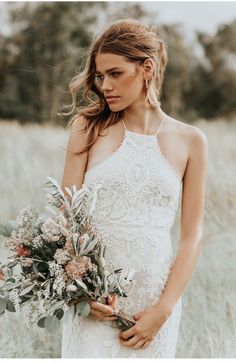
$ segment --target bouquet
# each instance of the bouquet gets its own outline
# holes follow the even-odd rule
[[[0,264],[0,317],[6,310],[14,312],[22,310],[27,324],[31,325],[36,322],[39,327],[44,328],[58,323],[71,305],[75,303],[75,313],[85,318],[90,312],[89,300],[106,303],[108,296],[114,294],[120,296],[127,297],[127,289],[131,286],[134,270],[125,271],[121,268],[112,272],[107,271],[105,257],[105,246],[91,222],[91,216],[95,208],[97,192],[101,184],[96,185],[93,190],[84,184],[78,191],[74,185],[70,188],[65,187],[67,195],[63,192],[55,179],[48,177],[44,187],[48,191],[47,196],[48,205],[46,209],[51,213],[39,215],[34,206],[29,206],[21,210],[15,221],[10,221],[5,225],[0,225],[0,234],[5,237],[5,246],[9,248],[12,253],[6,262]],[[136,323],[120,312],[115,312],[116,320],[113,320],[121,330],[127,330]]]

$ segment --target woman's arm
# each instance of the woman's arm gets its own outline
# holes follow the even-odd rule
[[[165,311],[167,317],[170,315],[175,305],[182,294],[190,279],[195,268],[196,263],[199,256],[201,245],[201,241],[203,230],[204,208],[205,192],[208,156],[208,144],[206,135],[199,128],[192,127],[190,138],[189,158],[183,181],[182,201],[181,210],[181,232],[179,249],[165,288],[158,303],[154,306],[158,309]]]
[[[69,188],[74,185],[76,186],[77,190],[79,190],[83,184],[84,176],[87,164],[88,158],[88,151],[84,152],[80,154],[75,153],[87,144],[87,139],[82,131],[85,125],[85,121],[83,117],[79,116],[74,122],[71,129],[67,146],[67,150],[61,187],[64,193],[67,194],[64,188],[65,186]]]

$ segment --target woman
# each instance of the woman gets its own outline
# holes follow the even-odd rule
[[[83,96],[89,100],[90,104],[76,112],[70,124],[72,125],[68,145],[62,187],[75,185],[79,189],[83,184],[90,185],[102,182],[102,187],[98,194],[96,209],[93,214],[93,223],[107,245],[105,256],[110,270],[135,267],[134,284],[127,298],[114,296],[109,298],[108,304],[90,303],[91,311],[87,318],[74,317],[73,307],[68,310],[63,318],[62,357],[147,357],[174,357],[182,308],[182,294],[193,272],[200,250],[200,241],[202,237],[206,172],[207,164],[207,138],[200,129],[177,120],[164,113],[160,106],[160,94],[167,62],[167,55],[165,45],[151,28],[132,19],[114,22],[91,44],[83,72],[71,81],[71,91],[73,98],[73,113],[76,105],[76,93],[82,86],[84,91]],[[178,208],[181,190],[181,234],[177,258],[173,261],[170,231]],[[114,311],[120,309],[137,322],[133,327],[123,332],[114,327]]]

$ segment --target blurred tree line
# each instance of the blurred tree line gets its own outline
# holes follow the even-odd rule
[[[142,4],[125,3],[125,9],[116,10],[113,15],[108,15],[107,8],[108,2],[38,2],[34,3],[25,3],[20,7],[9,3],[12,31],[11,35],[0,34],[0,119],[18,119],[21,123],[34,122],[66,125],[65,117],[58,116],[58,111],[70,111],[61,107],[71,104],[71,96],[69,90],[69,82],[83,67],[83,56],[97,28],[100,13],[107,14],[108,21],[119,18],[132,17],[156,25],[153,14],[149,14],[142,8]],[[197,33],[197,40],[203,51],[205,57],[200,57],[195,54],[192,45],[186,45],[184,35],[180,27],[176,25],[160,25],[158,33],[167,45],[169,58],[161,100],[163,108],[174,117],[181,117],[190,122],[200,117],[211,119],[218,117],[225,117],[230,118],[234,116],[236,85],[236,74],[235,70],[236,62],[236,20],[229,24],[220,26],[213,37],[200,32]],[[81,105],[83,100],[79,97]]]

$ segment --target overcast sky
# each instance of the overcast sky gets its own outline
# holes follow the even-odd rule
[[[204,31],[210,34],[214,33],[219,25],[223,23],[229,23],[234,20],[236,20],[236,2],[224,1],[207,1],[184,1],[155,1],[151,2],[142,2],[144,7],[158,14],[157,19],[162,22],[173,23],[180,22],[186,30],[185,34],[187,38],[191,39],[195,29],[198,30]]]

